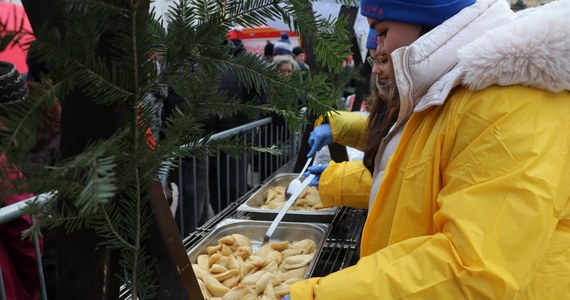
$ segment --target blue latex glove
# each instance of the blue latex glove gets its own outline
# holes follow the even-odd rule
[[[311,181],[308,186],[318,186],[318,182],[322,173],[328,166],[328,164],[318,164],[320,165],[312,166],[308,167],[306,172],[302,175],[307,178],[310,174],[314,174],[316,175]]]
[[[290,297],[288,293],[287,295],[286,295],[281,299],[284,300],[290,300]]]
[[[314,156],[316,152],[325,146],[333,143],[333,138],[332,131],[329,124],[323,124],[314,128],[310,135],[308,140],[308,144],[311,148],[307,156],[309,158]]]

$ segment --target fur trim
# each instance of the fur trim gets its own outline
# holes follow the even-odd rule
[[[460,65],[464,71],[463,84],[474,90],[480,90],[492,85],[522,85],[544,89],[555,92],[570,90],[570,27],[567,22],[570,18],[570,0],[559,0],[540,7],[519,12],[516,19],[502,26],[487,32],[481,37],[459,50]]]
[[[299,66],[296,60],[290,55],[277,55],[273,57],[273,61],[272,62],[274,67],[272,68],[277,69],[278,66],[284,63],[289,63],[293,65],[294,71],[298,71],[299,70]]]

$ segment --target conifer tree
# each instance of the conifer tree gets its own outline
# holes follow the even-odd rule
[[[71,199],[58,207],[31,205],[29,211],[42,215],[42,225],[64,228],[69,232],[90,228],[102,239],[101,245],[118,252],[121,271],[117,276],[130,291],[133,299],[152,299],[156,288],[155,260],[143,246],[152,219],[146,192],[150,181],[168,173],[177,157],[205,158],[222,151],[230,155],[239,155],[249,151],[278,153],[277,149],[252,147],[234,139],[212,140],[204,131],[202,121],[209,116],[229,117],[239,112],[254,116],[272,112],[284,116],[290,127],[299,128],[305,121],[299,110],[300,105],[306,105],[312,113],[318,115],[333,109],[336,100],[326,76],[315,73],[312,80],[301,82],[297,76],[278,77],[267,63],[251,52],[234,58],[223,42],[230,27],[237,25],[248,27],[265,25],[268,20],[282,19],[295,31],[299,32],[314,50],[318,62],[330,72],[340,72],[340,64],[350,46],[344,18],[326,19],[316,16],[312,9],[312,0],[179,0],[170,7],[171,20],[161,20],[148,10],[150,0],[57,0],[64,14],[57,29],[48,24],[35,30],[36,39],[31,56],[45,67],[42,82],[35,85],[26,104],[10,109],[6,129],[2,134],[1,151],[17,164],[32,146],[39,123],[41,109],[58,100],[65,104],[79,93],[93,99],[90,104],[110,112],[109,119],[98,122],[115,122],[115,129],[105,138],[91,140],[82,152],[66,157],[55,166],[43,168],[27,179],[25,189],[38,194],[56,190],[58,199]],[[188,109],[176,112],[167,122],[162,139],[155,145],[148,145],[148,130],[154,108],[143,101],[146,95],[157,91],[166,85],[171,86],[185,99]],[[240,82],[259,95],[267,95],[268,103],[263,105],[243,104],[228,95],[219,94],[216,88],[222,73],[231,69]],[[156,65],[150,58],[154,52],[164,56],[168,71],[159,74]],[[32,228],[29,233],[37,234],[39,228]]]

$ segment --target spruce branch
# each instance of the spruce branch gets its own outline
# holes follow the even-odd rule
[[[108,227],[115,239],[119,240],[122,244],[124,246],[131,249],[135,250],[135,245],[132,245],[123,238],[118,232],[110,218],[106,208],[104,206],[101,210],[105,218]]]

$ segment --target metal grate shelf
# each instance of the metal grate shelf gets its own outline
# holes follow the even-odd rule
[[[362,230],[366,217],[366,210],[343,207],[337,210],[337,214],[331,223],[331,228],[329,234],[317,260],[317,264],[312,275],[317,277],[324,276],[352,265],[358,261],[359,255],[359,251],[358,246]],[[254,189],[236,201],[232,203],[217,215],[184,239],[184,245],[187,251],[195,245],[222,221],[228,219],[250,219],[247,212],[237,211],[237,208],[258,189]]]

